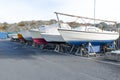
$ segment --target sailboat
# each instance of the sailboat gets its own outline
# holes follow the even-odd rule
[[[32,41],[32,38],[30,33],[29,30],[22,30],[18,33],[22,35],[24,39],[28,41]]]
[[[114,31],[106,31],[98,28],[94,26],[81,26],[77,29],[72,29],[68,28],[70,29],[65,29],[59,28],[58,30],[61,35],[66,42],[70,44],[79,45],[84,44],[89,42],[95,45],[106,44],[110,43],[114,41],[119,37],[119,33]],[[94,20],[95,19],[90,18],[83,17],[79,16],[72,15],[60,13],[55,12],[57,13],[55,14],[59,14],[68,16],[81,18],[90,19]],[[97,20],[99,20],[101,19],[96,19]],[[105,20],[101,20],[102,22],[103,21]],[[110,22],[112,22],[111,20]]]
[[[29,31],[31,35],[34,42],[34,43],[39,44],[46,44],[47,43],[40,33],[39,30],[40,29],[30,29]]]
[[[58,31],[59,25],[60,24],[57,23],[49,25],[44,25],[40,27],[39,28],[41,36],[48,42],[55,43],[64,43],[65,41],[61,35]],[[61,23],[61,28],[66,29],[72,28],[67,24]]]

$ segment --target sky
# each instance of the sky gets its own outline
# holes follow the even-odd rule
[[[94,0],[4,0],[0,0],[0,20],[1,24],[3,22],[14,23],[22,21],[39,20],[45,20],[56,19],[56,14],[55,16],[54,12],[58,12],[70,14],[81,16],[88,17],[94,17]],[[95,18],[109,20],[120,22],[120,9],[119,5],[120,1],[118,0],[95,0],[96,1],[95,10]]]

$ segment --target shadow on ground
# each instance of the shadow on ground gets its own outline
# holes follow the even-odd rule
[[[41,50],[40,48],[36,48],[32,46],[28,46],[24,44],[22,44],[18,42],[11,42],[7,40],[4,41],[3,39],[1,42],[0,40],[0,59],[8,58],[21,59],[37,59],[34,57],[39,56],[65,56],[68,54],[62,53],[58,53],[53,51],[47,50]]]

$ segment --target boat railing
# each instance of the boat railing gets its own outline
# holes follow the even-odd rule
[[[76,20],[81,19],[83,22],[84,26],[87,26],[85,27],[92,24],[93,25],[96,26],[93,24],[92,23],[90,24],[89,23],[89,22],[88,23],[84,21],[86,20],[87,21],[91,21],[90,20],[94,22],[95,19],[96,24],[100,23],[104,23],[108,24],[108,22],[111,27],[111,25],[116,29],[114,29],[117,33],[117,22],[115,21],[106,20],[98,19],[91,18],[79,16],[68,14],[57,12],[54,13],[56,14],[59,26],[61,27],[60,22],[61,21],[65,22],[62,20],[60,20],[59,15],[70,17],[74,17],[78,19]],[[63,17],[62,16],[62,18],[63,18]],[[108,26],[107,25],[107,27],[108,27]]]

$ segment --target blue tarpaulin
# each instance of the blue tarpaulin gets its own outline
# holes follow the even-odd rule
[[[0,32],[0,39],[4,39],[8,38],[8,33],[6,32]]]
[[[93,45],[92,48],[93,46],[94,52],[101,52],[100,51],[100,45],[95,46],[97,45]],[[90,48],[88,48],[89,53],[90,52],[93,52],[93,50]]]

